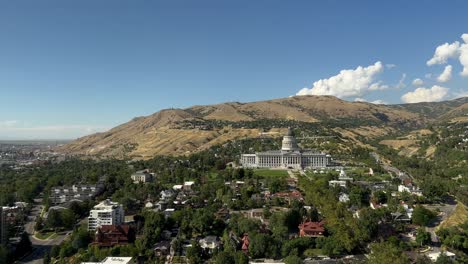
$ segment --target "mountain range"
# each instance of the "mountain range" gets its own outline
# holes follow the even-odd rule
[[[214,145],[237,139],[257,137],[262,133],[267,132],[273,135],[281,135],[285,128],[280,125],[269,127],[268,132],[261,126],[256,124],[262,121],[278,120],[316,124],[331,127],[346,137],[364,136],[377,137],[396,130],[421,128],[431,123],[457,121],[468,121],[468,97],[460,98],[450,101],[392,105],[382,105],[363,102],[348,102],[332,96],[296,96],[287,98],[245,103],[233,102],[211,105],[195,106],[184,109],[165,109],[148,116],[137,117],[106,132],[98,133],[80,138],[60,147],[58,151],[70,154],[123,158],[144,159],[150,158],[156,155],[183,155],[206,149]]]

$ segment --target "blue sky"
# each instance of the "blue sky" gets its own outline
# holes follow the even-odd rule
[[[23,1],[0,1],[0,139],[37,138],[73,138],[108,128],[127,121],[136,116],[147,115],[165,108],[218,103],[228,101],[253,101],[284,97],[297,94],[331,94],[350,101],[357,100],[391,103],[444,100],[461,96],[468,91],[468,76],[462,76],[464,57],[468,55],[461,36],[468,31],[468,1],[389,1],[385,3],[374,1],[219,1],[119,1],[115,0],[85,1]],[[431,65],[426,64],[435,54],[436,48],[445,43],[449,46],[440,48],[440,54]],[[436,80],[447,66],[451,66],[451,73],[440,81]],[[411,84],[418,77],[423,83]]]

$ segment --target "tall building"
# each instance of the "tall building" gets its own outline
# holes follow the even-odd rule
[[[2,245],[6,244],[7,239],[6,228],[7,230],[5,219],[6,218],[4,214],[2,206],[0,206],[0,245]]]
[[[303,150],[298,145],[292,129],[288,128],[287,134],[283,137],[282,144],[282,148],[279,150],[275,150],[263,152],[258,152],[254,154],[242,154],[240,160],[243,167],[252,168],[291,168],[295,169],[314,168],[323,168],[331,165],[332,161],[331,156],[325,153],[311,150]]]
[[[98,227],[105,225],[121,225],[124,221],[124,211],[122,205],[118,203],[108,200],[104,200],[93,208],[90,212],[90,216],[88,218],[88,230],[93,231]]]

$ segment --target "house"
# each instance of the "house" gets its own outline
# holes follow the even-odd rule
[[[346,188],[347,182],[344,180],[333,180],[329,181],[329,186],[335,187],[338,186]]]
[[[226,221],[230,216],[229,209],[228,209],[224,207],[222,208],[221,208],[215,213],[214,214],[217,220],[218,219]]]
[[[413,211],[413,208],[409,207],[408,204],[402,203],[401,206],[402,210],[398,212],[391,213],[392,216],[394,221],[405,222],[411,222],[412,215]]]
[[[156,203],[155,206],[155,210],[158,211],[164,211],[167,207],[167,202],[163,201],[160,201]]]
[[[208,253],[213,253],[213,251],[220,248],[221,244],[220,239],[216,236],[207,236],[204,238],[199,240],[200,247],[206,251],[210,252]]]
[[[249,237],[247,233],[246,232],[243,236],[242,240],[242,244],[241,248],[244,253],[248,254],[249,249],[250,241]]]
[[[173,208],[167,208],[169,209],[165,209],[163,213],[164,213],[165,217],[165,218],[169,218],[175,211],[175,209]]]
[[[186,191],[191,191],[195,182],[191,181],[188,181],[184,182],[183,186],[183,190]]]
[[[126,224],[121,225],[103,225],[97,228],[95,236],[95,241],[92,243],[100,247],[110,247],[118,245],[126,245],[135,242],[135,231],[131,226]]]
[[[164,257],[170,254],[171,244],[171,242],[166,240],[156,243],[153,249],[155,256],[160,257]]]
[[[353,178],[347,176],[346,172],[342,169],[340,172],[339,176],[339,180],[346,181],[353,181]]]
[[[182,190],[184,186],[182,185],[174,185],[173,188],[174,191],[181,191]]]
[[[304,199],[302,195],[299,191],[295,190],[294,191],[288,192],[281,192],[273,194],[271,197],[277,197],[284,200],[289,203],[294,200],[299,201],[303,201]]]
[[[160,192],[160,196],[161,198],[159,199],[164,201],[172,199],[175,195],[175,194],[174,190],[170,189],[166,189],[168,190],[164,190]]]
[[[150,173],[148,169],[146,169],[144,170],[138,171],[131,175],[131,179],[132,179],[134,183],[144,183],[151,182],[153,179],[155,174],[154,173]]]
[[[231,211],[231,213],[238,213],[247,218],[254,219],[258,219],[263,223],[267,222],[266,221],[265,217],[264,219],[264,215],[265,211],[264,208],[254,208],[256,209],[245,210],[235,211]],[[288,212],[289,210],[289,208],[283,207],[272,207],[268,210],[272,213],[279,212]]]
[[[343,203],[349,202],[350,200],[349,195],[345,193],[340,193],[339,197],[339,201]]]
[[[403,184],[398,186],[398,192],[403,193],[403,192],[407,192],[413,195],[420,196],[422,196],[422,190],[421,190],[411,183],[404,185]]]
[[[309,222],[304,222],[299,225],[299,236],[302,237],[320,237],[324,236],[325,230],[323,221],[318,222],[314,222],[308,221]]]

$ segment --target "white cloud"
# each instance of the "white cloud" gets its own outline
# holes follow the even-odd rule
[[[378,99],[378,100],[371,101],[372,104],[388,104],[388,103],[382,100]]]
[[[406,87],[405,81],[407,76],[406,73],[403,73],[402,76],[399,81],[395,88],[397,89],[401,89],[405,87]]]
[[[412,92],[409,92],[405,94],[401,97],[401,100],[406,103],[407,103],[430,102],[442,100],[447,94],[449,89],[447,88],[436,85],[435,85],[430,88],[426,88],[422,87],[418,88]]]
[[[363,98],[356,98],[355,97],[354,102],[367,102],[367,100]]]
[[[422,86],[424,84],[423,80],[419,79],[421,78],[417,78],[413,80],[412,83],[413,86],[418,87]]]
[[[459,60],[461,64],[463,67],[463,69],[461,73],[462,76],[468,76],[468,34],[464,34],[460,37],[464,40],[465,43],[460,46],[460,55]]]
[[[457,41],[450,44],[446,43],[437,47],[433,56],[430,60],[427,61],[427,65],[431,66],[437,64],[446,64],[449,58],[453,58],[454,59],[458,59],[460,63],[463,67],[463,71],[459,74],[468,78],[468,34],[467,33],[460,35],[464,43],[459,44],[461,43]]]
[[[389,69],[395,68],[397,66],[394,64],[386,64],[385,66]]]
[[[458,57],[460,53],[459,49],[460,47],[460,43],[456,40],[453,44],[446,43],[437,47],[433,56],[431,59],[427,61],[427,65],[429,66],[437,64],[445,64],[449,58],[456,58]]]
[[[447,65],[442,73],[438,76],[437,80],[440,82],[445,82],[449,81],[452,77],[452,67],[451,65]]]
[[[370,91],[389,89],[389,86],[383,85],[381,81],[375,81],[377,75],[384,71],[384,65],[379,61],[374,64],[367,67],[360,66],[355,69],[340,70],[340,73],[327,79],[322,79],[314,82],[312,88],[303,88],[295,95],[333,95],[341,98],[346,97],[351,97],[360,96]]]
[[[16,120],[10,120],[6,121],[0,121],[0,139],[71,139],[107,130],[111,128],[106,126],[86,125],[34,125],[26,124]]]

